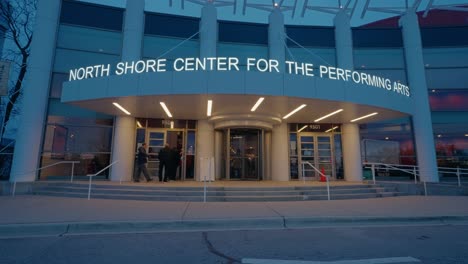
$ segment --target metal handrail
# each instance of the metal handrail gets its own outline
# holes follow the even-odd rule
[[[115,161],[99,171],[97,173],[93,174],[87,175],[89,177],[89,181],[88,196],[88,200],[90,200],[91,193],[91,189],[92,179],[95,175],[96,176],[102,172],[106,170],[115,164],[119,162],[118,160],[116,161]]]
[[[330,190],[329,181],[329,177],[321,172],[314,166],[309,162],[307,161],[301,161],[302,165],[302,176],[304,184],[305,184],[305,175],[304,170],[305,172],[305,166],[303,165],[308,165],[312,168],[322,176],[325,177],[327,185],[327,192],[328,200],[330,200]]]
[[[26,172],[21,173],[13,175],[14,176],[30,173],[37,172],[43,169],[55,166],[55,165],[62,164],[72,163],[71,179],[71,183],[73,181],[74,171],[74,164],[76,163],[80,163],[80,161],[62,161],[47,165],[32,171]],[[15,179],[13,182],[12,197],[14,197],[15,196],[16,186],[17,181]],[[11,178],[11,175],[10,176]]]
[[[375,168],[378,166],[382,166],[386,168],[386,169],[397,170],[401,171],[415,175],[415,184],[417,181],[417,177],[419,177],[421,181],[425,183],[425,181],[418,174],[419,171],[418,166],[414,165],[387,164],[386,163],[363,162],[364,165],[369,165],[371,166],[374,184],[375,184]],[[457,175],[458,185],[460,188],[461,186],[461,176],[464,175],[468,175],[468,169],[464,168],[458,168],[460,167],[455,168],[451,167],[438,167],[438,168],[437,172],[440,173],[453,174]],[[406,168],[410,168],[413,170],[404,169]]]

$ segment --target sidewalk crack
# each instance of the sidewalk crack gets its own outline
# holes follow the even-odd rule
[[[222,258],[226,259],[228,264],[239,263],[242,261],[233,257],[228,256],[217,250],[210,241],[209,241],[207,232],[202,232],[203,237],[204,241],[207,246],[209,251],[214,254]]]
[[[181,221],[184,221],[185,217],[186,214],[191,203],[192,202],[187,202],[182,215],[181,217]]]
[[[266,207],[273,211],[275,213],[280,217],[281,217],[281,218],[283,222],[283,228],[287,229],[285,228],[287,228],[286,222],[286,218],[282,215],[276,210],[270,206],[269,205],[268,203],[265,203]]]

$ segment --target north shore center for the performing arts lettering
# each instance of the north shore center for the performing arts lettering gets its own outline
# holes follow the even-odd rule
[[[168,71],[168,65],[172,65],[171,69],[176,72],[189,71],[249,71],[281,73],[283,67],[278,60],[259,58],[247,58],[242,64],[239,58],[235,57],[217,57],[197,58],[191,57],[189,58],[177,58],[171,62],[166,59],[153,59],[123,62],[117,63],[113,68],[111,64],[88,66],[70,70],[69,81],[73,81],[87,79],[110,76],[112,71],[116,75],[136,74],[149,73],[164,72]],[[323,65],[316,67],[310,63],[290,61],[284,61],[284,73],[312,77],[316,76],[315,71],[318,70],[318,77],[342,81],[351,81],[360,84],[381,88],[401,94],[408,97],[410,96],[410,91],[409,87],[396,81],[392,82],[390,79],[362,72],[342,68]]]

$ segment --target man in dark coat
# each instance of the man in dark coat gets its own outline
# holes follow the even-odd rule
[[[158,156],[159,162],[159,175],[158,173],[159,181],[162,182],[162,181],[167,182],[168,180],[168,166],[167,164],[169,159],[170,151],[171,151],[170,147],[168,143],[166,143],[164,147],[165,148],[160,149]],[[166,175],[163,175],[163,171],[164,169],[164,174]]]
[[[139,182],[139,180],[141,172],[143,172],[147,182],[151,181],[152,180],[149,174],[147,169],[148,155],[146,151],[146,143],[144,143],[138,148],[137,161],[138,168],[134,180],[134,182]]]
[[[168,159],[166,164],[167,172],[167,177],[171,180],[175,180],[176,178],[177,167],[179,166],[180,158],[179,150],[176,148],[174,148],[169,151]]]

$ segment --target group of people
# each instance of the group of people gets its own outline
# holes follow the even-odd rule
[[[181,157],[179,152],[177,148],[170,148],[170,145],[166,143],[164,147],[160,150],[158,154],[159,164],[159,171],[158,176],[160,182],[165,182],[176,179],[177,168],[179,165]],[[143,143],[138,149],[137,156],[137,172],[134,177],[134,182],[139,182],[140,176],[142,172],[147,182],[152,181],[147,169],[148,157],[151,155],[147,153],[146,148],[147,144]]]

